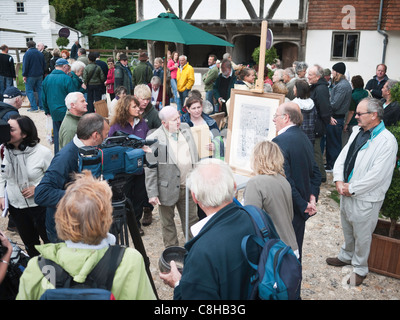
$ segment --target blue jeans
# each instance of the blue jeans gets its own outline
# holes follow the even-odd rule
[[[171,86],[173,93],[174,97],[173,99],[176,104],[179,97],[177,89],[177,80],[172,78],[171,79]]]
[[[342,133],[344,125],[344,118],[337,118],[337,125],[327,125],[326,140],[326,154],[327,166],[333,168],[335,162],[342,148]]]
[[[54,121],[53,119],[53,129],[54,147],[54,154],[56,154],[59,150],[59,132],[62,122],[63,121]]]
[[[206,91],[205,98],[206,96],[206,100],[208,100],[214,107],[213,91],[214,90],[209,90],[211,91]]]
[[[25,86],[26,88],[26,93],[31,105],[31,109],[33,110],[37,110],[38,108],[38,104],[41,105],[42,85],[43,76],[40,76],[36,77],[27,77]],[[37,104],[34,92],[36,91],[38,96],[38,101],[39,103]]]
[[[3,94],[6,88],[13,86],[13,78],[10,77],[0,76],[0,101],[3,101]]]
[[[177,103],[178,108],[177,106],[179,112],[181,113],[179,114],[183,114],[182,108],[183,108],[185,101],[186,97],[187,98],[190,91],[191,90],[186,90],[182,92],[179,92],[179,103]]]

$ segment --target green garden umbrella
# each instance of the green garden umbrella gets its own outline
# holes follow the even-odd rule
[[[188,45],[200,45],[233,46],[232,44],[194,26],[180,19],[173,13],[168,12],[159,14],[157,18],[143,21],[137,23],[122,27],[94,34],[93,36],[100,36],[121,39],[136,39],[158,41],[182,43]]]
[[[92,36],[100,36],[121,39],[136,39],[158,41],[162,41],[166,43],[165,48],[165,57],[167,57],[167,42],[174,42],[189,45],[199,45],[232,46],[232,44],[194,26],[180,19],[173,13],[168,12],[159,14],[157,18],[143,21],[134,24],[94,34]],[[165,102],[166,78],[166,59],[164,59],[163,100],[163,107]]]

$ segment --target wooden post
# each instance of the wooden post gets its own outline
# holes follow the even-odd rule
[[[165,107],[166,99],[166,87],[167,69],[168,49],[168,42],[165,42],[165,54],[163,62],[163,70],[164,68],[163,77],[163,91],[162,102],[162,106]]]
[[[255,89],[251,90],[255,92],[263,93],[264,81],[265,58],[267,37],[268,23],[267,21],[266,21],[262,21],[261,29],[260,46],[259,60],[258,69],[258,80],[257,78]]]

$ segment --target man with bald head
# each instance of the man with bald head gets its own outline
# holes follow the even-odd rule
[[[154,168],[145,167],[146,185],[150,205],[159,205],[159,210],[162,229],[163,240],[165,247],[175,246],[179,245],[176,228],[174,220],[174,211],[176,206],[179,213],[183,228],[185,228],[186,222],[185,212],[186,198],[186,177],[198,160],[197,148],[190,129],[189,125],[180,122],[180,115],[176,108],[169,106],[165,106],[159,113],[160,120],[162,125],[156,130],[148,136],[148,139],[156,139],[159,141],[152,145],[152,149],[158,148],[158,152],[153,151],[153,153],[147,156],[150,162],[158,161],[158,166]],[[198,221],[197,214],[197,206],[189,196],[189,228]]]
[[[274,117],[274,121],[278,135],[273,139],[279,146],[284,156],[284,168],[286,177],[292,188],[292,195],[294,212],[293,225],[295,231],[297,243],[299,248],[300,260],[302,256],[302,246],[305,228],[305,223],[308,218],[316,213],[316,203],[318,198],[321,181],[321,175],[318,167],[314,159],[313,147],[310,141],[300,128],[302,121],[302,116],[301,111],[297,104],[290,101],[279,106]]]

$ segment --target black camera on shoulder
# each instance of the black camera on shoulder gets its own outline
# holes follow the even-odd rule
[[[6,143],[11,140],[10,131],[10,125],[4,120],[0,119],[0,144],[5,143]]]

